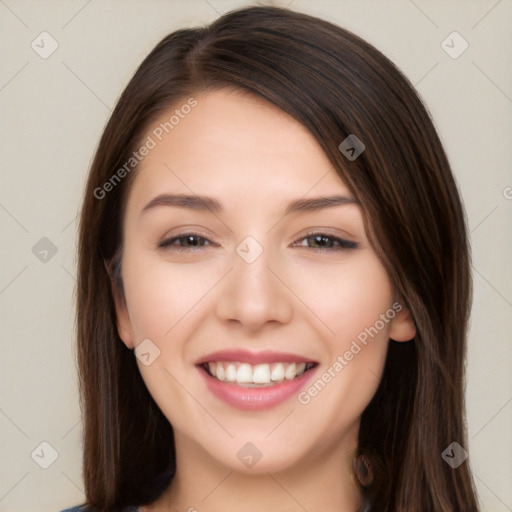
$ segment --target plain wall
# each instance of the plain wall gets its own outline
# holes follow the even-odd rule
[[[1,315],[0,402],[0,512],[53,512],[83,501],[81,470],[81,429],[74,355],[74,309],[76,219],[85,177],[102,130],[118,96],[142,59],[160,39],[177,28],[207,23],[229,10],[251,3],[231,0],[69,1],[4,0],[0,2],[0,39],[3,50],[0,80],[1,136],[0,227],[1,231],[0,306]],[[357,33],[390,57],[414,84],[430,110],[456,176],[465,203],[472,243],[475,293],[468,352],[467,377],[467,405],[470,460],[484,512],[512,511],[512,346],[509,338],[512,325],[512,115],[512,1],[476,1],[289,0],[273,3],[322,17]],[[450,57],[441,44],[455,30],[470,46],[457,58]],[[39,54],[52,50],[47,31],[59,46],[47,59]],[[46,470],[39,466],[50,461],[54,449],[58,458]],[[463,41],[455,39],[453,53]]]

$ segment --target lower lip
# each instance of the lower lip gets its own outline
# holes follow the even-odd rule
[[[316,367],[309,370],[292,380],[265,387],[244,387],[228,382],[221,381],[211,376],[203,369],[203,368],[197,367],[202,375],[210,392],[217,397],[230,405],[239,409],[252,411],[269,409],[285,401],[294,395],[296,395],[312,376],[316,369]]]

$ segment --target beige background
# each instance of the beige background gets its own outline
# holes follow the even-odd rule
[[[0,0],[0,37],[3,50],[0,78],[1,138],[0,227],[1,231],[0,308],[1,313],[0,404],[0,512],[53,512],[82,501],[80,422],[73,343],[73,302],[76,219],[84,179],[102,129],[119,94],[142,59],[161,38],[179,27],[207,23],[226,11],[250,2],[226,0],[126,1],[74,0],[70,1]],[[512,511],[512,349],[510,334],[512,326],[512,170],[512,1],[386,1],[286,0],[274,3],[323,17],[361,35],[391,58],[411,80],[427,103],[448,153],[466,205],[473,247],[475,295],[469,344],[467,400],[470,458],[483,510],[493,512]],[[440,43],[455,30],[468,42],[469,48],[456,59],[446,53]],[[45,30],[58,44],[56,51],[45,59],[31,47],[32,40],[40,52],[51,50],[50,36],[38,36]],[[38,242],[46,236],[58,251],[53,255],[47,241]],[[452,52],[461,48],[462,40],[454,40]],[[39,466],[52,462],[53,449],[57,458],[46,470]]]

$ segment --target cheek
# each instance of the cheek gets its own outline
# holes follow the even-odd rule
[[[198,269],[193,265],[182,265],[179,269],[163,261],[154,261],[135,254],[123,261],[123,278],[126,298],[136,342],[143,338],[155,339],[157,344],[161,342],[191,313],[215,281],[215,275],[211,268],[207,273],[198,273]]]
[[[393,290],[385,269],[374,254],[366,254],[334,272],[331,266],[328,273],[311,273],[307,285],[303,283],[300,291],[324,325],[328,330],[322,328],[324,343],[328,356],[311,385],[300,398],[299,402],[307,405],[311,413],[320,417],[328,416],[329,420],[325,422],[335,429],[345,428],[348,423],[359,416],[376,392],[381,378],[387,352],[390,322],[394,315],[392,308]]]
[[[324,327],[323,331],[330,342],[331,348],[337,351],[342,350],[348,342],[376,324],[381,315],[386,313],[392,305],[393,293],[391,283],[383,266],[373,253],[367,251],[354,258],[346,264],[312,268],[306,272],[296,273],[294,285],[296,292],[316,318],[320,320]],[[389,328],[387,321],[383,326],[379,321],[378,328],[386,338]]]
[[[183,366],[183,358],[186,340],[194,323],[194,307],[207,290],[207,284],[199,278],[192,265],[182,267],[177,271],[164,262],[156,262],[144,256],[143,251],[128,253],[129,255],[123,263],[123,278],[127,303],[136,345],[148,338],[156,346],[158,355],[148,366],[137,360],[139,370],[149,392],[170,423],[176,427],[181,425],[180,410],[196,411],[196,405],[189,394],[185,393],[179,383],[188,381],[190,369]]]

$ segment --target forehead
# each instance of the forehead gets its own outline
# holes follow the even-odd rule
[[[179,109],[190,102],[188,98],[183,99],[160,116],[150,127],[144,137],[153,141],[152,148],[139,164],[130,195],[139,202],[164,191],[192,194],[196,193],[241,200],[262,200],[266,203],[274,199],[295,198],[310,194],[315,195],[339,193],[349,195],[348,190],[314,137],[303,125],[281,110],[259,97],[244,92],[222,89],[193,96],[196,103],[193,108]]]

